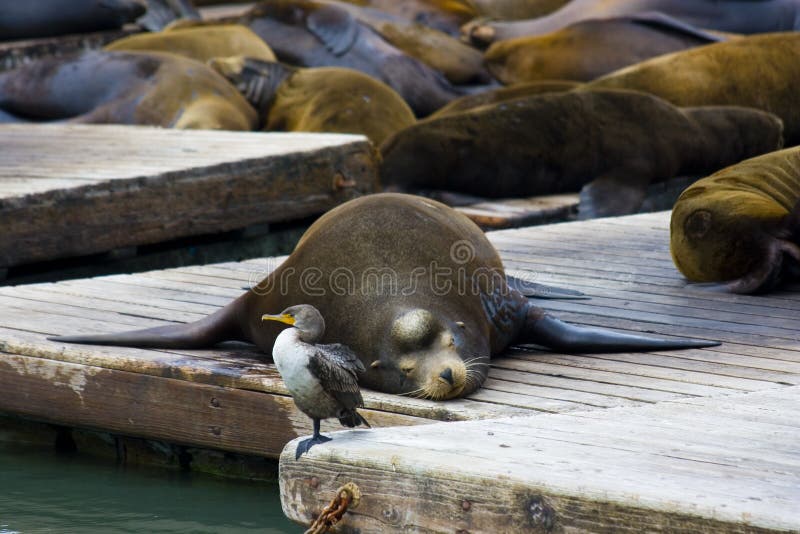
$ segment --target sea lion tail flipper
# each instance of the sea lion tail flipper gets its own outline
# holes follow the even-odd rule
[[[690,339],[670,339],[622,333],[598,328],[586,327],[569,324],[547,314],[541,309],[529,306],[526,323],[518,342],[525,343],[532,343],[568,353],[593,353],[631,351],[665,350],[712,347],[720,345],[720,342]]]
[[[575,290],[556,287],[533,282],[510,275],[506,273],[506,282],[510,288],[514,289],[524,296],[529,297],[547,299],[566,299],[587,300],[592,298],[587,296],[583,293]]]
[[[636,213],[641,206],[645,198],[648,184],[644,182],[640,183],[634,183],[629,179],[620,179],[618,175],[605,175],[597,178],[582,188],[578,208],[578,218],[583,220],[601,217],[615,216]],[[640,181],[642,176],[636,176]]]
[[[358,37],[359,25],[355,18],[347,11],[335,5],[324,5],[314,10],[306,19],[306,25],[309,31],[319,39],[331,53],[340,56],[347,52],[353,45]]]
[[[51,336],[46,339],[57,342],[82,344],[158,348],[179,348],[183,349],[206,348],[223,341],[247,341],[245,337],[237,323],[237,311],[240,298],[230,304],[210,315],[192,323],[173,324],[150,328],[110,334],[59,336]]]

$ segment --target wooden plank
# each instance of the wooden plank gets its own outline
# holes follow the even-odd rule
[[[298,411],[290,397],[194,383],[186,381],[3,353],[0,357],[0,389],[11,393],[0,396],[0,411],[65,425],[105,430],[126,435],[163,440],[174,443],[247,454],[276,457],[289,439],[311,433],[310,419]],[[426,419],[365,409],[364,415],[374,427],[428,423]],[[325,422],[327,430],[335,429],[333,423]]]
[[[377,190],[377,170],[374,149],[362,136],[314,134],[287,134],[250,132],[182,131],[144,127],[99,125],[8,125],[0,125],[0,229],[0,267],[88,254],[194,235],[222,232],[261,223],[292,220],[320,213],[354,196]],[[355,183],[354,187],[337,188],[334,177],[343,176]],[[21,183],[31,183],[31,190],[23,194]],[[54,188],[42,191],[43,184],[51,184]]]
[[[491,200],[454,208],[468,217],[482,228],[495,230],[500,229],[543,224],[566,220],[577,212],[579,194],[563,194],[534,197]]]
[[[340,432],[329,445],[315,447],[299,461],[294,460],[295,442],[289,443],[281,456],[280,484],[284,511],[291,519],[308,525],[340,485],[353,481],[363,493],[360,506],[345,515],[340,527],[365,532],[524,532],[782,532],[800,529],[796,505],[800,500],[800,455],[796,446],[800,433],[795,417],[786,425],[778,414],[800,409],[800,387],[714,398],[671,401],[645,407],[629,407],[533,417],[380,430],[366,433]],[[737,406],[754,406],[777,414],[773,421],[738,413]]]

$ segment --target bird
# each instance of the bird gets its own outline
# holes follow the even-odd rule
[[[330,441],[330,437],[320,434],[320,423],[322,419],[337,418],[343,426],[352,428],[364,424],[367,428],[372,427],[356,409],[365,405],[358,385],[358,374],[365,371],[363,364],[350,348],[342,344],[318,344],[325,331],[325,322],[320,312],[313,305],[301,304],[287,308],[277,315],[263,314],[262,321],[277,321],[291,326],[280,333],[273,346],[273,360],[297,407],[313,420],[313,436],[299,443],[294,458],[298,459],[314,445]]]

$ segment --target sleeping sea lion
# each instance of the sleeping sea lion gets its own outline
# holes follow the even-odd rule
[[[377,33],[387,42],[443,74],[453,84],[484,83],[490,82],[491,78],[483,63],[483,55],[475,48],[443,32],[420,23],[412,22],[397,16],[373,8],[361,7],[342,2],[335,2],[336,5],[346,10],[361,23],[367,26]]]
[[[257,125],[257,114],[238,91],[220,75],[204,64],[174,54],[88,51],[71,57],[48,57],[0,74],[0,109],[19,118],[35,121],[61,120],[80,123],[105,123],[150,125],[179,128],[251,130]]]
[[[365,7],[373,8],[404,19],[410,22],[418,23],[454,36],[459,36],[460,27],[479,15],[472,4],[472,0],[343,0],[343,2]]]
[[[643,201],[648,184],[681,175],[703,175],[746,158],[781,147],[781,123],[777,117],[762,111],[737,107],[678,108],[652,95],[630,91],[586,91],[579,89],[563,93],[551,93],[485,106],[464,112],[425,120],[396,134],[381,146],[382,156],[381,175],[384,185],[451,190],[480,196],[503,197],[543,195],[577,191],[592,180],[582,193],[580,210],[583,216],[602,216],[636,212]]]
[[[463,93],[451,85],[443,75],[422,62],[404,53],[384,40],[372,30],[361,23],[347,10],[337,5],[311,0],[277,0],[273,2],[259,4],[241,18],[241,22],[247,25],[271,46],[280,60],[297,66],[308,67],[332,66],[350,68],[363,72],[387,84],[400,94],[418,116],[428,115]]]
[[[671,223],[671,252],[675,265],[690,281],[720,283],[713,287],[739,293],[751,293],[769,290],[783,280],[800,277],[800,146],[750,159],[722,170],[693,184],[682,193],[673,209]]]
[[[659,12],[686,22],[696,27],[734,33],[758,33],[800,30],[800,0],[608,0],[604,1],[590,0],[572,0],[560,9],[546,16],[523,21],[491,22],[478,21],[466,25],[461,29],[464,38],[479,44],[488,44],[492,42],[519,37],[541,35],[553,32],[580,21],[632,15],[648,12]]]
[[[536,343],[563,351],[595,352],[668,349],[709,346],[717,344],[697,340],[659,339],[570,325],[548,315],[507,284],[499,255],[481,230],[465,216],[438,202],[410,195],[376,194],[349,201],[323,215],[307,230],[288,259],[251,290],[213,314],[196,322],[115,334],[57,337],[54,341],[146,347],[203,348],[225,340],[250,341],[269,355],[282,325],[262,321],[263,316],[299,303],[311,304],[326,317],[327,328],[321,342],[348,345],[362,361],[367,371],[358,379],[361,385],[389,393],[402,393],[436,399],[454,398],[474,392],[486,378],[489,359],[513,343]]]
[[[244,56],[266,61],[275,61],[276,57],[267,44],[246,26],[234,24],[220,24],[170,29],[163,32],[139,34],[123,38],[106,45],[105,50],[114,51],[162,52],[178,54],[204,63],[212,58],[236,56]]]
[[[545,35],[522,37],[497,42],[491,45],[484,55],[489,72],[504,84],[557,79],[581,81],[588,81],[608,73],[659,55],[726,40],[721,34],[714,34],[700,30],[678,20],[661,14],[653,13],[616,18],[583,21]]]
[[[402,98],[388,86],[360,72],[350,69],[331,67],[295,69],[276,62],[257,61],[249,58],[234,57],[210,61],[210,65],[238,88],[259,113],[264,130],[296,132],[329,132],[363,134],[377,145],[394,133],[415,123],[414,114]]]
[[[554,79],[525,83],[521,83],[464,96],[452,101],[429,117],[434,118],[461,112],[483,106],[536,95],[569,91],[583,85],[578,82]]]
[[[0,41],[57,36],[74,33],[84,33],[121,28],[124,24],[132,22],[145,13],[145,5],[135,0],[71,0],[66,3],[62,0],[5,0],[0,7]]]
[[[585,88],[629,89],[647,92],[665,99],[678,106],[735,105],[759,108],[775,114],[783,120],[787,145],[800,144],[800,108],[797,104],[797,88],[800,84],[800,62],[795,60],[800,54],[800,32],[787,32],[746,37],[658,57],[609,74],[588,84]]]

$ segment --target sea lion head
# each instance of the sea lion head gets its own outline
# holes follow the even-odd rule
[[[479,340],[469,339],[466,326],[460,321],[449,322],[441,315],[423,308],[415,308],[397,313],[391,324],[385,351],[369,367],[368,374],[377,375],[384,390],[411,396],[439,400],[461,397],[479,388],[485,379],[490,355],[489,349],[475,351],[475,347],[481,346]]]

